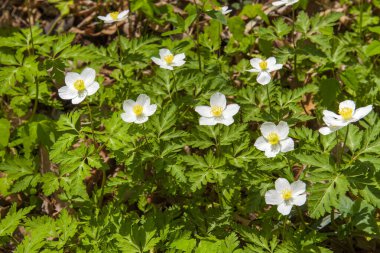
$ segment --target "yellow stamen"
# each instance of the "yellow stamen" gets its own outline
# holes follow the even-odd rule
[[[81,79],[77,80],[74,82],[74,88],[80,92],[81,91],[85,90],[85,85],[83,80]]]
[[[223,10],[221,9],[223,8],[219,6],[215,6],[214,9],[214,10],[219,11]]]
[[[175,57],[171,54],[167,55],[164,57],[164,59],[167,64],[171,64],[173,62],[174,58]]]
[[[289,189],[284,189],[286,190],[282,190],[281,194],[282,198],[286,201],[292,198],[292,191]]]
[[[259,65],[262,70],[266,70],[268,66],[268,63],[265,61],[261,61],[259,64]]]
[[[339,111],[339,113],[342,117],[344,120],[348,120],[352,118],[353,110],[352,108],[344,107],[346,108],[341,108]]]
[[[111,14],[110,12],[110,16],[113,20],[117,20],[118,18],[119,12],[112,12]]]
[[[213,116],[218,117],[222,115],[223,109],[222,107],[218,106],[212,106],[211,108],[211,112]]]
[[[133,112],[134,112],[136,116],[140,116],[141,115],[143,111],[143,107],[141,105],[137,104],[133,106]]]
[[[268,141],[271,145],[275,145],[279,143],[280,139],[279,135],[277,133],[273,133],[273,132],[269,134],[267,138]]]

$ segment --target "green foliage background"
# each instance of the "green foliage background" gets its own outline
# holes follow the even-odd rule
[[[293,44],[291,6],[283,16],[265,14],[262,4],[226,2],[234,11],[226,17],[211,8],[216,2],[209,1],[198,4],[182,1],[176,5],[184,10],[180,13],[175,11],[175,4],[157,5],[151,0],[131,0],[130,5],[131,14],[163,28],[162,34],[146,29],[141,37],[115,37],[110,43],[82,45],[71,33],[48,35],[37,25],[29,29],[1,29],[0,46],[0,203],[2,207],[0,226],[0,250],[7,252],[288,252],[374,252],[379,249],[380,167],[380,123],[378,113],[380,81],[379,62],[380,48],[379,1],[335,1],[347,7],[345,13],[330,11],[312,12],[307,7],[314,1],[301,0],[295,7],[296,48]],[[287,178],[290,182],[299,179],[307,183],[308,200],[306,204],[286,217],[264,203],[264,194],[278,177]],[[95,95],[86,98],[92,109],[94,120],[92,127],[85,102],[76,106],[57,97],[57,89],[64,85],[64,76],[67,71],[79,72],[86,66],[94,68],[101,87]],[[355,100],[357,107],[373,104],[374,110],[367,117],[349,128],[345,148],[340,149],[347,127],[326,137],[316,131],[322,124],[322,112],[325,108],[336,112],[339,102],[347,99]],[[252,145],[259,135],[258,126],[266,121],[276,122],[285,121],[291,126],[290,136],[296,141],[296,150],[270,159]],[[218,91],[224,93],[230,102],[238,103],[241,108],[232,126],[199,126],[195,106],[207,104],[211,95]],[[146,93],[159,108],[145,125],[127,124],[120,119],[123,100],[134,99],[141,93]],[[272,108],[270,113],[265,88],[256,82],[256,76],[246,71],[250,69],[249,58],[275,56],[284,67],[269,86]],[[150,60],[162,48],[168,48],[175,53],[186,53],[186,64],[172,72],[157,67]],[[69,2],[49,1],[57,5],[62,15],[69,15]],[[342,25],[343,17],[349,17],[348,24]],[[247,30],[249,22],[255,22],[255,26]],[[39,105],[33,114],[36,97]]]

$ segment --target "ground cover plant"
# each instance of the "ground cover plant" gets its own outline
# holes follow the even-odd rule
[[[379,100],[380,78],[379,62],[380,48],[380,0],[330,0],[232,1],[197,0],[61,1],[7,1],[0,3],[0,252],[281,252],[378,252],[380,248],[379,226],[380,222],[380,141]]]

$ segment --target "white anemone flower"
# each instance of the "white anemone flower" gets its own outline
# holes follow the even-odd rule
[[[173,70],[173,67],[177,67],[181,66],[186,63],[185,62],[184,60],[185,58],[185,54],[183,53],[175,55],[172,54],[171,51],[165,48],[164,49],[160,49],[159,52],[160,58],[153,57],[151,58],[153,62],[160,66],[162,68],[166,69]]]
[[[223,15],[225,15],[231,12],[232,10],[227,6],[219,7],[221,6],[218,6],[214,7],[215,12],[216,11],[220,11]]]
[[[113,12],[109,13],[105,16],[98,16],[98,18],[102,20],[106,23],[111,23],[125,20],[128,16],[129,10],[125,10],[121,12]]]
[[[296,181],[291,184],[286,179],[282,178],[278,178],[275,182],[275,190],[270,190],[265,193],[265,200],[266,204],[273,205],[278,205],[277,210],[283,215],[288,215],[291,210],[293,205],[302,206],[306,201],[306,184],[301,181]]]
[[[284,5],[286,6],[290,6],[298,2],[300,0],[279,0],[281,1],[276,1],[271,4],[275,6],[280,6]]]
[[[275,57],[271,57],[266,60],[263,60],[259,58],[254,58],[250,60],[250,64],[254,68],[247,71],[252,72],[258,73],[257,79],[256,79],[258,83],[264,85],[268,84],[271,80],[271,76],[270,73],[277,70],[282,69],[283,64],[277,64],[276,61]]]
[[[326,110],[323,111],[323,116],[324,114],[323,120],[328,127],[323,127],[319,129],[319,132],[324,135],[330,134],[346,126],[351,123],[355,122],[361,119],[371,112],[373,108],[371,104],[365,107],[357,108],[356,110],[355,102],[351,100],[347,100],[339,103],[339,115],[333,112]]]
[[[123,106],[124,113],[121,114],[121,118],[126,122],[129,123],[134,123],[141,124],[147,121],[149,116],[153,115],[156,112],[157,106],[156,104],[150,104],[150,97],[144,94],[140,94],[137,98],[136,102],[130,99],[124,101]]]
[[[277,126],[271,122],[266,122],[261,125],[260,129],[263,136],[260,136],[255,142],[254,146],[258,149],[265,152],[265,156],[269,158],[275,157],[279,152],[286,152],[294,150],[294,142],[292,138],[288,137],[289,132],[289,128],[287,122],[280,121]]]
[[[96,73],[94,69],[90,68],[85,68],[80,74],[73,72],[68,72],[65,76],[65,82],[66,86],[61,87],[58,91],[59,97],[66,100],[72,100],[72,104],[79,104],[88,96],[95,94],[99,87],[99,83],[95,81]]]
[[[196,106],[195,111],[199,113],[202,117],[198,120],[200,125],[215,125],[219,123],[227,126],[231,125],[234,121],[233,116],[239,112],[240,106],[236,104],[227,105],[226,98],[222,93],[217,92],[211,96],[210,101],[210,106]]]

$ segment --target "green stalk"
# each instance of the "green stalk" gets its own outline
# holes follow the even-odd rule
[[[106,181],[106,173],[104,169],[102,169],[102,176],[101,191],[98,204],[98,207],[101,208],[103,202],[104,194],[104,189]]]
[[[116,31],[117,31],[118,41],[118,52],[120,61],[122,62],[123,58],[123,50],[121,44],[121,39],[119,30],[117,26],[117,23],[115,23]]]
[[[297,50],[296,46],[295,29],[295,11],[293,7],[292,10],[292,39],[294,51],[294,72],[296,84],[298,85],[298,78],[297,61]]]
[[[347,127],[344,140],[343,145],[341,149],[340,157],[339,158],[338,162],[338,166],[340,166],[342,159],[344,151],[344,147],[345,148],[348,135],[349,129],[349,125],[347,125]]]
[[[174,71],[173,69],[172,74],[173,81],[174,85],[173,83],[175,95],[177,98],[177,91],[178,93],[177,86],[177,82]]]
[[[199,34],[199,18],[201,14],[201,12],[199,12],[198,5],[197,5],[195,0],[193,0],[194,4],[196,7],[197,14],[196,19],[196,35],[197,39],[196,40],[197,51],[198,59],[199,69],[202,73],[202,69],[201,56],[200,51]]]
[[[31,39],[32,50],[31,55],[34,55],[35,53],[34,42],[33,38],[32,25],[32,9],[31,0],[29,0],[28,3],[28,8],[29,24],[29,28]],[[35,91],[35,98],[31,116],[31,120],[34,116],[37,110],[38,104],[39,91],[39,87],[38,72],[35,81],[35,86],[36,84]]]
[[[95,146],[96,146],[96,140],[95,138],[94,127],[92,113],[90,106],[87,100],[86,103],[88,110],[91,123],[91,128],[93,141]]]
[[[303,215],[301,211],[300,207],[296,206],[297,211],[299,216],[301,220],[302,227],[305,229],[307,227],[303,217]]]
[[[271,104],[270,96],[269,91],[269,86],[268,88],[269,84],[266,85],[267,95],[268,100],[270,115],[272,113]]]
[[[362,37],[362,29],[363,13],[363,1],[361,0],[359,0],[360,18],[359,16],[359,33],[361,39]]]

